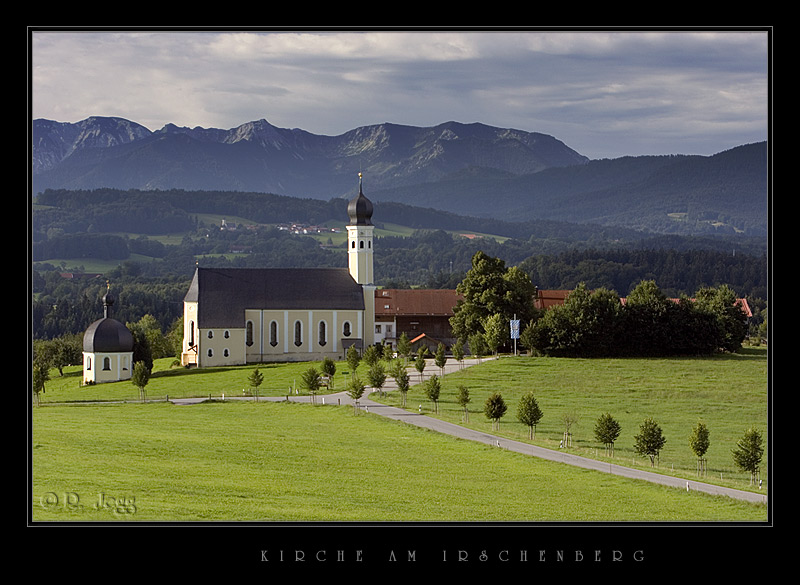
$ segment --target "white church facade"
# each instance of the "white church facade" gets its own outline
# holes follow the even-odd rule
[[[197,268],[184,301],[184,330],[181,361],[184,366],[209,367],[275,361],[306,361],[326,358],[342,359],[350,346],[355,345],[360,350],[373,342],[375,326],[375,289],[373,273],[373,245],[372,204],[364,195],[359,180],[359,193],[348,203],[348,268],[294,269],[277,268],[263,269],[233,269]]]

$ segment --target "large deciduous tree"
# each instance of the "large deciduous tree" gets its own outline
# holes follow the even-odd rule
[[[524,322],[530,321],[535,312],[533,304],[535,288],[528,274],[517,267],[506,268],[505,263],[502,259],[491,257],[479,250],[472,258],[472,266],[456,289],[463,297],[457,304],[450,320],[454,337],[467,340],[476,333],[482,332],[484,321],[492,315],[501,314],[503,322],[508,322],[515,315]]]

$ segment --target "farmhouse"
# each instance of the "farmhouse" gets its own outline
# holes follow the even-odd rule
[[[448,289],[380,289],[375,291],[375,343],[390,344],[395,348],[397,340],[403,333],[416,345],[425,345],[434,352],[439,342],[450,348],[456,341],[453,337],[449,319],[455,314],[453,310],[461,296],[456,290]]]

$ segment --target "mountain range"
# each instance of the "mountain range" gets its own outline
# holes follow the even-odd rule
[[[37,119],[32,122],[32,194],[48,189],[92,190],[97,188],[260,192],[323,200],[352,196],[358,189],[358,173],[364,173],[364,190],[374,202],[391,201],[473,216],[515,221],[542,219],[619,226],[663,233],[698,234],[721,233],[767,234],[768,224],[768,143],[746,144],[712,156],[683,155],[623,157],[616,159],[590,160],[550,135],[471,123],[446,122],[429,128],[385,123],[357,128],[338,136],[316,135],[303,130],[278,128],[261,119],[228,130],[180,127],[168,124],[156,132],[123,118],[91,117],[76,124]]]

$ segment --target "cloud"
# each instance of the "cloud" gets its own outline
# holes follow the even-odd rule
[[[299,127],[317,134],[339,134],[356,127],[381,122],[426,126],[450,120],[477,122],[551,134],[592,158],[645,153],[710,153],[767,137],[768,35],[764,32],[581,32],[440,32],[436,31],[362,32],[33,32],[32,37],[32,116],[75,122],[91,115],[120,115],[155,130],[170,122],[178,125],[229,128],[263,117],[279,127]]]

